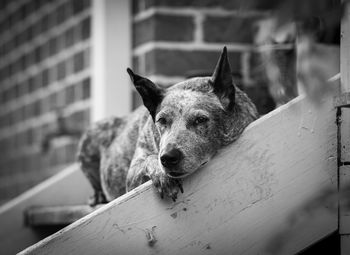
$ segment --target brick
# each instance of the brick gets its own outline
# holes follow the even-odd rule
[[[66,4],[64,3],[60,5],[57,9],[56,24],[58,25],[64,22],[66,19],[68,13],[66,11]]]
[[[35,101],[33,104],[33,109],[34,107],[33,112],[34,110],[34,116],[37,117],[42,113],[41,108],[41,106],[40,101]]]
[[[47,31],[49,27],[49,15],[47,14],[43,16],[41,20],[42,25],[41,28],[41,33],[43,33],[47,32]]]
[[[133,38],[134,46],[137,46],[143,43],[151,41],[178,41],[185,42],[192,41],[194,36],[194,24],[193,17],[189,16],[166,15],[160,14],[156,14],[149,18],[135,23],[133,31]]]
[[[55,66],[52,66],[49,70],[49,84],[50,84],[56,81],[57,79],[57,71]]]
[[[49,56],[49,45],[47,41],[45,44],[44,42],[44,44],[40,46],[40,49],[41,59],[44,60]]]
[[[49,73],[48,69],[44,69],[41,74],[42,86],[43,87],[47,87],[49,84]]]
[[[213,71],[216,64],[220,55],[220,51],[193,51],[171,50],[167,50],[157,49],[149,52],[145,54],[146,64],[146,71],[145,75],[151,75],[156,74],[160,75],[177,76],[186,76],[193,71],[198,70],[205,72],[205,73]],[[230,59],[231,68],[233,72],[240,72],[241,66],[241,53],[237,52],[231,52],[228,54]]]
[[[57,80],[59,81],[65,78],[66,76],[66,61],[62,60],[64,61],[62,61],[59,63],[58,63],[56,67],[57,71]]]
[[[53,10],[53,11],[49,13],[49,17],[48,28],[51,29],[55,27],[57,18],[57,14],[56,10]]]
[[[52,38],[51,38],[49,42],[49,52],[50,56],[52,56],[56,54],[58,52],[57,39],[56,37]]]
[[[34,81],[34,79],[35,78],[31,77],[27,80],[28,84],[27,82],[28,88],[28,92],[31,93],[36,89],[36,85]]]
[[[35,64],[35,51],[33,51],[29,52],[26,56],[27,58],[26,60],[27,64],[27,68],[29,66],[33,66],[31,65]]]
[[[82,40],[86,40],[86,39],[90,38],[91,34],[91,18],[89,17],[85,18],[81,23],[81,36]]]
[[[90,65],[91,52],[90,47],[89,47],[85,49],[83,55],[84,55],[83,59],[84,57],[84,61],[83,64],[84,62],[83,68],[85,69],[89,67]]]
[[[65,46],[66,48],[70,47],[74,44],[75,40],[74,35],[74,28],[69,28],[65,33]]]
[[[178,1],[170,0],[133,0],[133,13],[137,13],[150,8],[155,7],[163,7],[184,8],[188,7],[205,8],[211,8],[220,7],[226,9],[240,9],[238,10],[247,9],[256,9],[257,5],[253,5],[254,1],[230,0],[231,1],[223,0],[176,0]],[[265,2],[267,1],[262,1]]]
[[[34,38],[38,36],[38,34],[39,36],[42,29],[41,28],[42,24],[41,20],[38,20],[37,22],[33,24],[33,36]]]
[[[46,1],[44,0],[36,0],[34,1],[35,9],[36,11],[40,10],[40,8],[44,6],[46,3]]]
[[[14,65],[14,73],[17,73],[21,71],[21,59],[19,58],[17,58]]]
[[[35,53],[35,63],[39,64],[37,63],[41,62],[42,58],[42,54],[40,46],[37,46],[34,51]]]
[[[57,38],[57,51],[59,52],[65,49],[65,36],[63,32],[62,34],[58,35]]]
[[[87,99],[91,97],[91,87],[90,82],[91,82],[90,78],[88,78],[82,81],[82,99]]]
[[[73,9],[73,14],[77,14],[81,12],[89,7],[91,3],[90,4],[90,0],[81,0],[77,1],[71,1],[73,2],[72,11]]]
[[[74,74],[74,56],[72,56],[67,59],[66,60],[67,76],[72,75],[70,74]]]
[[[41,73],[37,73],[34,77],[35,89],[36,90],[40,89],[42,86],[42,78]]]
[[[72,85],[67,87],[66,86],[65,93],[65,103],[66,105],[71,104],[75,101],[75,92],[74,87],[76,86]]]
[[[74,55],[74,71],[75,73],[81,71],[84,67],[85,63],[84,62],[84,52],[79,52]]]
[[[25,7],[24,5],[26,15],[29,16],[33,13],[35,9],[35,5],[34,1],[28,1],[25,5]]]
[[[31,41],[34,37],[34,26],[32,25],[28,27],[27,30],[27,42]]]
[[[56,110],[57,106],[58,106],[58,102],[57,93],[53,93],[48,97],[50,98],[49,103],[50,101],[50,111],[52,111]]]
[[[47,113],[49,110],[50,105],[49,100],[49,98],[45,98],[41,99],[41,107],[40,105],[43,114]]]
[[[204,41],[209,42],[234,43],[253,43],[253,35],[256,34],[256,29],[254,23],[257,19],[253,17],[218,17],[208,16],[205,20],[203,26],[204,31],[203,33],[204,37]]]

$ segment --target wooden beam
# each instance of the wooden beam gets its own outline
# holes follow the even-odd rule
[[[97,209],[101,207],[101,205],[99,205],[92,207],[88,205],[71,205],[69,206],[65,205],[60,206],[35,206],[30,208],[25,211],[25,221],[26,225],[32,227],[49,226],[64,225],[68,225],[85,216]]]
[[[330,98],[319,105],[314,105],[302,96],[296,99],[265,116],[250,125],[238,141],[224,149],[204,168],[190,176],[184,182],[184,192],[175,203],[169,200],[161,200],[149,182],[120,197],[71,225],[22,252],[22,254],[155,254],[294,254],[320,239],[337,230],[337,205],[333,198],[336,193],[337,183],[337,148],[335,119],[336,115]]]
[[[34,205],[48,206],[61,205],[67,205],[84,204],[93,193],[92,189],[86,178],[80,170],[78,165],[73,165],[29,190],[13,200],[0,207],[0,250],[2,255],[10,254],[14,254],[35,243],[47,236],[47,234],[33,229],[25,224],[24,212],[30,207]]]

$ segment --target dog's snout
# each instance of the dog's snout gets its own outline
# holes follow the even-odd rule
[[[167,168],[172,168],[178,165],[178,164],[181,160],[183,155],[181,151],[179,149],[173,148],[169,150],[168,150],[165,152],[163,154],[160,158],[162,165]]]

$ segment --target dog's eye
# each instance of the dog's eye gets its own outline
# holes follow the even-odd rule
[[[209,120],[207,117],[201,116],[202,117],[198,117],[194,120],[194,124],[197,125],[205,123]]]
[[[167,124],[167,120],[163,117],[162,117],[158,119],[157,122],[158,123],[161,125],[166,125]]]

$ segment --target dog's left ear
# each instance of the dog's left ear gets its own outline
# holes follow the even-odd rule
[[[235,88],[233,84],[230,65],[227,54],[227,49],[228,48],[224,47],[213,74],[212,79],[213,92],[217,95],[226,110],[231,110],[235,103]]]
[[[139,75],[135,74],[130,68],[127,68],[127,71],[136,89],[141,96],[144,104],[150,113],[154,122],[155,118],[156,110],[158,106],[161,102],[163,98],[164,89],[158,86],[148,79]]]

